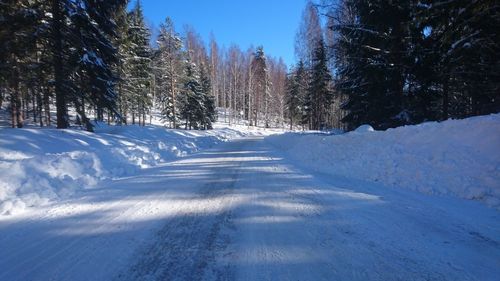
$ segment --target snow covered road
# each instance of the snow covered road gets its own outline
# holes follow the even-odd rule
[[[222,144],[213,149],[156,167],[142,170],[139,175],[106,182],[104,187],[85,191],[81,197],[28,211],[22,214],[0,218],[0,280],[496,280],[500,274],[500,216],[498,211],[476,202],[444,197],[433,197],[402,189],[388,188],[378,184],[339,178],[297,168],[260,137],[238,139]]]

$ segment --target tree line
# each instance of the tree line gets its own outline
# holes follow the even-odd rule
[[[296,51],[299,61],[288,75],[287,112],[291,123],[314,129],[336,127],[351,130],[363,124],[369,124],[378,129],[383,129],[422,122],[466,117],[500,112],[500,28],[500,6],[494,1],[482,0],[416,1],[354,0],[324,0],[319,5],[308,2],[297,35],[297,46]],[[321,12],[326,23],[323,28],[320,19]],[[332,77],[323,72],[326,65]]]
[[[286,88],[285,90],[287,67],[282,58],[277,58],[266,55],[262,46],[248,48],[245,52],[238,46],[233,44],[227,49],[218,45],[212,35],[209,44],[210,48],[211,80],[213,82],[212,93],[216,101],[217,106],[225,109],[224,118],[226,122],[232,123],[244,120],[250,125],[257,126],[283,126],[286,112],[285,101]]]
[[[366,123],[380,129],[437,120],[500,112],[499,7],[494,1],[482,0],[418,1],[346,0],[323,0],[319,3],[307,2],[297,32],[295,45],[297,64],[288,69],[283,60],[266,55],[262,46],[243,50],[238,46],[220,47],[212,34],[207,45],[193,28],[187,27],[180,34],[168,17],[161,25],[153,41],[139,1],[129,10],[127,0],[0,0],[0,106],[8,107],[12,127],[22,127],[28,118],[42,126],[55,125],[61,129],[76,124],[92,130],[91,116],[97,120],[126,124],[144,124],[156,114],[171,128],[210,129],[216,117],[215,108],[222,108],[224,121],[231,123],[240,122],[257,126],[298,126],[309,129],[339,128],[349,130]]]
[[[274,126],[283,123],[285,112],[284,98],[285,92],[286,66],[282,60],[266,56],[263,47],[251,48],[244,52],[236,45],[220,47],[212,34],[208,47],[192,27],[186,27],[182,35],[176,30],[173,21],[168,18],[160,25],[157,36],[151,41],[151,30],[147,25],[139,0],[130,10],[127,0],[70,0],[30,1],[0,0],[0,107],[6,104],[10,113],[12,127],[23,127],[27,118],[41,126],[49,126],[55,123],[58,128],[66,128],[74,124],[84,126],[88,131],[93,131],[93,124],[88,116],[92,116],[97,120],[120,124],[144,124],[156,113],[171,128],[210,129],[216,118],[216,107],[225,108],[224,120],[231,123],[247,120],[250,125]]]

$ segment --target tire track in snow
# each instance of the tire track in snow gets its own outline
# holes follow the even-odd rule
[[[209,277],[218,280],[231,280],[231,270],[227,268],[222,269],[217,268],[216,257],[229,243],[228,236],[221,236],[221,230],[230,224],[233,203],[236,198],[232,194],[237,181],[242,161],[238,161],[238,163],[225,169],[227,173],[214,173],[212,179],[204,185],[199,195],[192,199],[204,200],[205,207],[201,210],[190,210],[188,205],[173,218],[167,219],[164,226],[154,236],[154,242],[139,251],[136,263],[126,272],[122,272],[117,276],[116,280],[204,280]]]

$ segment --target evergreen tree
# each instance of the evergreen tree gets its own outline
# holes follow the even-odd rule
[[[412,50],[408,41],[409,36],[410,8],[409,1],[395,2],[376,0],[365,1],[353,0],[347,0],[342,3],[345,10],[353,11],[354,15],[349,22],[339,24],[334,26],[339,34],[338,49],[335,53],[338,78],[336,85],[338,91],[348,96],[350,100],[342,107],[349,112],[343,120],[352,129],[363,124],[370,124],[379,130],[412,122],[404,102],[404,89],[406,85],[408,58],[405,50]]]
[[[310,116],[311,123],[310,129],[315,130],[323,129],[326,126],[328,109],[333,99],[333,93],[331,87],[331,82],[332,78],[327,66],[328,62],[326,55],[326,52],[323,40],[319,40],[315,50],[312,63],[311,78],[308,88],[306,101],[308,108],[308,112]]]
[[[296,68],[288,75],[287,80],[287,89],[286,104],[290,121],[290,129],[292,129],[297,120],[302,120],[303,111],[304,105],[304,99],[306,95],[306,91],[307,87],[306,82],[306,72],[304,64],[301,59]]]
[[[430,70],[425,78],[431,81],[441,100],[435,110],[440,119],[444,120],[450,117],[461,118],[481,114],[486,114],[500,111],[500,32],[498,26],[500,26],[500,8],[496,2],[483,0],[477,1],[454,0],[445,2],[423,1],[418,7],[418,20],[421,30],[427,33],[424,40],[429,56]]]
[[[116,59],[116,51],[111,41],[115,35],[114,31],[115,25],[111,19],[111,15],[118,5],[122,4],[122,0],[106,1],[81,0],[77,1],[61,0],[52,0],[50,4],[51,20],[50,28],[51,58],[56,101],[57,123],[57,128],[65,128],[69,126],[68,105],[73,103],[78,114],[88,130],[92,130],[92,126],[85,114],[85,100],[94,106],[100,118],[105,107],[111,112],[115,111],[114,77],[111,70],[111,65]]]
[[[133,98],[132,96],[133,92],[129,86],[130,70],[130,58],[133,56],[132,51],[132,44],[129,35],[129,28],[127,6],[128,0],[122,5],[118,6],[113,16],[113,18],[116,23],[116,35],[113,39],[114,44],[117,49],[117,60],[114,66],[114,72],[117,79],[116,85],[118,109],[121,117],[120,123],[121,122],[127,123],[127,117],[130,111],[131,105]]]
[[[67,128],[69,125],[69,119],[67,106],[68,100],[68,95],[74,94],[76,90],[72,79],[68,79],[71,75],[71,69],[75,66],[69,63],[73,49],[65,48],[71,46],[70,39],[71,32],[68,27],[69,19],[69,13],[75,9],[74,3],[66,0],[51,0],[51,9],[52,19],[51,24],[52,38],[52,66],[54,70],[54,81],[56,104],[56,108],[57,128]]]
[[[179,113],[177,109],[177,103],[176,98],[181,87],[181,81],[183,70],[183,61],[184,55],[182,49],[182,41],[179,35],[175,30],[172,20],[168,17],[165,22],[160,25],[160,30],[157,41],[158,47],[154,60],[156,77],[156,98],[160,107],[163,119],[170,121],[172,127],[176,128],[179,117]]]
[[[191,62],[189,56],[185,66],[185,72],[184,83],[181,91],[180,108],[180,112],[181,118],[185,120],[185,129],[199,129],[203,120],[205,110],[204,105],[204,98],[202,85],[200,83],[200,77],[197,68],[195,64]]]
[[[39,10],[33,9],[37,6],[27,1],[0,1],[0,24],[2,27],[0,31],[0,88],[4,89],[9,93],[10,107],[12,122],[12,127],[23,127],[24,116],[22,108],[22,99],[21,86],[24,79],[22,73],[30,72],[30,64],[29,57],[35,50],[36,37],[35,32],[37,27],[36,23],[41,14]]]
[[[69,16],[72,23],[71,28],[75,41],[73,45],[75,47],[77,77],[79,78],[78,85],[78,96],[73,97],[75,107],[85,124],[88,131],[93,129],[85,114],[84,101],[88,101],[96,108],[98,120],[103,120],[103,109],[108,109],[112,114],[117,115],[115,86],[116,78],[113,73],[112,66],[118,59],[117,49],[113,45],[111,39],[116,35],[115,31],[116,25],[111,19],[113,13],[119,6],[123,4],[121,0],[107,1],[83,0],[75,6],[75,11]]]
[[[336,74],[336,87],[339,92],[348,96],[348,101],[343,107],[349,112],[343,120],[351,130],[362,124],[371,124],[376,128],[381,129],[431,120],[443,120],[450,117],[459,118],[500,111],[500,100],[499,96],[500,80],[499,45],[500,33],[497,27],[500,23],[499,7],[490,1],[469,1],[455,0],[436,3],[435,1],[403,1],[397,2],[372,0],[368,1],[343,0],[338,7],[332,27],[338,36],[334,39]]]
[[[265,127],[269,127],[269,113],[270,87],[270,82],[267,63],[265,54],[262,46],[259,46],[256,50],[254,54],[252,62],[253,80],[253,85],[254,93],[255,97],[253,102],[254,104],[253,112],[254,118],[254,125],[258,126],[259,114],[263,107],[264,115]]]
[[[145,124],[145,116],[152,104],[150,92],[151,90],[152,73],[151,68],[151,49],[149,43],[150,33],[146,26],[142,9],[140,2],[138,0],[135,6],[129,14],[128,19],[129,24],[128,33],[131,49],[128,57],[126,58],[127,62],[126,71],[128,71],[127,78],[127,89],[131,94],[128,101],[131,107],[132,119],[132,123],[135,124],[135,118],[138,117],[139,123]]]
[[[216,115],[215,100],[213,95],[211,95],[211,87],[212,89],[209,73],[205,66],[202,64],[200,71],[200,76],[201,86],[203,98],[203,107],[204,111],[203,114],[203,118],[201,121],[201,125],[203,129],[212,129],[213,127],[212,123],[216,121]]]

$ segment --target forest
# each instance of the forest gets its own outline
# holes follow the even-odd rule
[[[9,112],[11,127],[22,128],[28,119],[35,124],[63,128],[76,125],[92,132],[94,120],[117,124],[146,124],[155,113],[171,128],[210,129],[216,118],[216,108],[223,108],[225,122],[243,122],[251,126],[301,128],[315,130],[337,129],[352,130],[364,124],[383,129],[424,122],[500,112],[500,34],[500,7],[495,1],[481,0],[467,1],[463,0],[441,1],[324,0],[317,3],[307,1],[297,31],[295,46],[297,63],[288,67],[282,59],[266,55],[265,46],[249,47],[246,51],[234,44],[228,48],[219,46],[213,33],[207,45],[192,27],[186,26],[180,33],[168,16],[153,39],[139,0],[135,4],[125,0],[100,1],[96,0],[0,0],[0,105]]]

